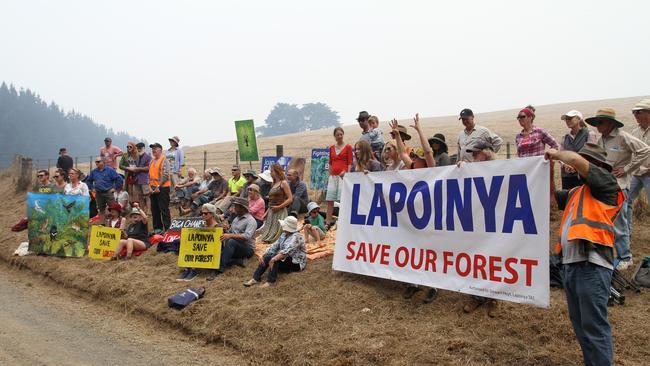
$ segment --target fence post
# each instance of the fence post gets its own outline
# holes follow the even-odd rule
[[[276,157],[280,157],[284,156],[283,151],[283,145],[276,145]]]
[[[75,157],[75,169],[78,169],[78,157]]]
[[[235,152],[235,158],[236,164],[234,165],[239,165],[239,151],[238,148]]]
[[[506,147],[507,160],[508,159],[512,158],[511,157],[511,153],[510,142],[507,142]]]
[[[203,172],[204,170],[204,173],[207,168],[207,151],[204,150],[203,153]]]
[[[48,159],[48,174],[50,173],[51,165],[51,159]]]
[[[93,167],[93,158],[91,155],[89,158],[89,170],[88,174],[90,175],[91,172]]]
[[[39,170],[40,166],[39,164],[39,160],[37,158],[35,166],[35,170]]]

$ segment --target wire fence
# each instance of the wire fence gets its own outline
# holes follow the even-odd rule
[[[216,166],[222,168],[232,165],[240,165],[244,169],[248,168],[256,170],[261,170],[262,160],[247,162],[239,162],[239,150],[229,151],[207,151],[209,150],[197,151],[193,150],[184,153],[184,163],[187,168],[193,168],[200,172],[208,168],[212,168]],[[307,149],[298,147],[287,147],[283,145],[277,145],[275,149],[269,148],[258,149],[259,157],[278,157],[282,156],[296,158],[304,158],[308,161],[311,156],[311,149]],[[57,158],[39,157],[41,158],[32,158],[33,170],[48,170],[51,174],[56,168]],[[88,156],[77,156],[73,157],[74,163],[74,167],[88,173],[92,170],[95,157],[93,154]],[[496,154],[499,159],[510,159],[512,156],[511,143],[507,142],[504,149],[502,149]],[[329,146],[324,146],[321,148],[326,148]]]

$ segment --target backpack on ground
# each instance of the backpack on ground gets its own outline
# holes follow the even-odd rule
[[[168,306],[179,311],[191,303],[203,297],[205,292],[205,288],[189,288],[172,296],[168,298]]]

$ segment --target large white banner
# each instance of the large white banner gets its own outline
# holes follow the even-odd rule
[[[541,157],[469,163],[461,167],[451,166],[437,168],[371,173],[349,173],[344,176],[333,265],[332,269],[428,286],[481,296],[545,307],[549,307],[549,205],[550,199],[549,164]]]

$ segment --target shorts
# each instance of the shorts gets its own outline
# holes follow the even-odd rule
[[[322,240],[324,239],[326,234],[323,231],[320,227],[316,227],[312,226],[312,228],[316,228],[318,233],[320,236],[320,238],[316,238],[310,229],[307,232],[307,240],[309,237],[313,237],[318,240]]]
[[[326,198],[326,201],[340,201],[341,191],[340,182],[341,184],[341,177],[337,176],[330,175],[328,178]]]

